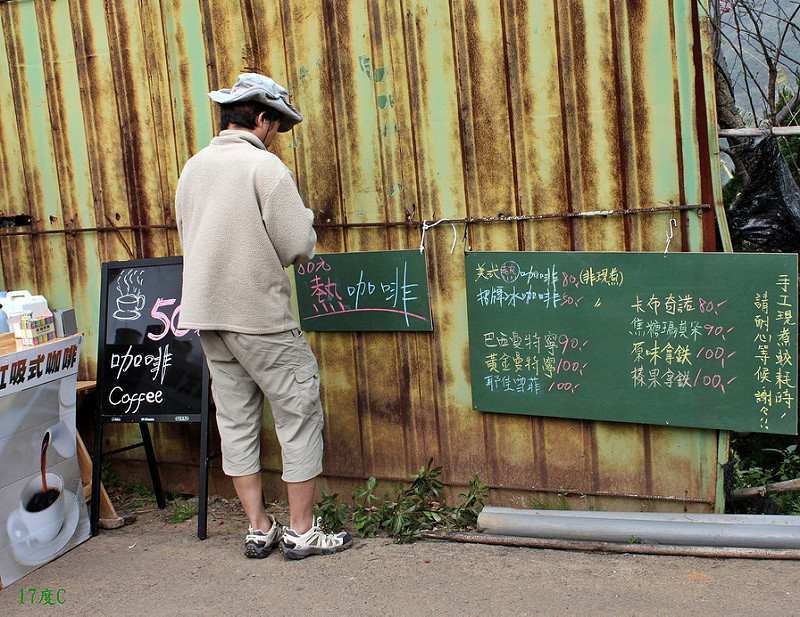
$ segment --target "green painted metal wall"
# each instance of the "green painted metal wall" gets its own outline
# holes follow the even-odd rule
[[[446,483],[457,491],[476,472],[494,488],[493,504],[528,505],[531,495],[548,502],[560,491],[574,496],[574,507],[712,510],[719,506],[717,453],[726,454],[726,435],[711,431],[484,414],[471,410],[463,271],[463,244],[475,250],[663,251],[670,218],[679,222],[670,250],[713,250],[715,225],[709,210],[652,211],[664,207],[715,203],[715,121],[705,27],[692,0],[434,0],[10,0],[0,3],[4,45],[0,55],[0,215],[30,214],[32,226],[0,231],[1,285],[44,293],[54,306],[75,306],[85,338],[82,376],[94,375],[101,261],[180,254],[171,200],[182,163],[211,139],[217,122],[207,91],[230,85],[240,71],[259,70],[286,85],[306,121],[277,140],[275,151],[294,170],[301,193],[317,217],[320,253],[419,247],[422,221],[548,215],[536,220],[442,224],[425,233],[435,333],[325,333],[308,335],[320,360],[326,421],[326,484],[343,491],[366,478],[405,479],[431,457],[444,466]],[[197,432],[194,427],[156,426],[157,449],[176,486],[191,487]],[[267,416],[263,465],[276,493],[280,460]],[[126,441],[131,433],[121,429],[109,438],[110,447]],[[574,216],[602,209],[626,213],[588,217]]]

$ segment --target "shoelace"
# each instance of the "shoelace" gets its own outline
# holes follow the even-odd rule
[[[285,537],[290,540],[295,544],[301,544],[326,548],[338,545],[342,540],[334,534],[325,532],[316,525],[302,535],[297,535],[292,531]]]

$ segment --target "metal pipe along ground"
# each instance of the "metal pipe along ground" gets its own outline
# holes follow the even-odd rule
[[[796,524],[796,517],[768,517],[775,520],[763,520],[767,517],[734,515],[649,513],[629,512],[592,512],[570,511],[526,510],[510,508],[485,507],[478,518],[478,529],[487,534],[573,541],[604,542],[623,544],[633,542],[647,544],[687,546],[710,546],[734,548],[785,549],[800,549],[800,524]]]

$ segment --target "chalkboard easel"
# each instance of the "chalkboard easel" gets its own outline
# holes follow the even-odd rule
[[[143,446],[159,509],[166,506],[158,472],[157,463],[148,424],[154,422],[201,422],[198,522],[198,538],[205,539],[207,531],[207,510],[209,451],[209,407],[210,379],[197,332],[177,329],[181,302],[182,256],[102,263],[98,344],[97,392],[94,428],[94,460],[90,520],[92,536],[98,534],[101,458]],[[139,423],[142,442],[103,453],[103,426],[108,423]]]

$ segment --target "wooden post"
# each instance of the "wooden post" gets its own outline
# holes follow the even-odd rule
[[[91,497],[92,491],[92,476],[93,464],[91,458],[79,433],[76,430],[77,454],[81,479],[83,485],[84,499],[88,501]],[[105,488],[101,482],[100,487],[100,525],[107,529],[121,528],[125,523],[123,518],[118,517]],[[95,389],[96,381],[80,381],[77,385],[77,396],[81,399]],[[77,401],[77,406],[80,407],[80,401]]]
[[[84,488],[84,497],[87,501],[90,499],[92,490],[92,475],[93,463],[84,444],[80,435],[76,432],[77,442],[77,452],[81,478]],[[125,523],[123,518],[117,516],[116,512],[104,487],[101,482],[100,487],[100,523],[103,528],[110,529],[122,527]]]

